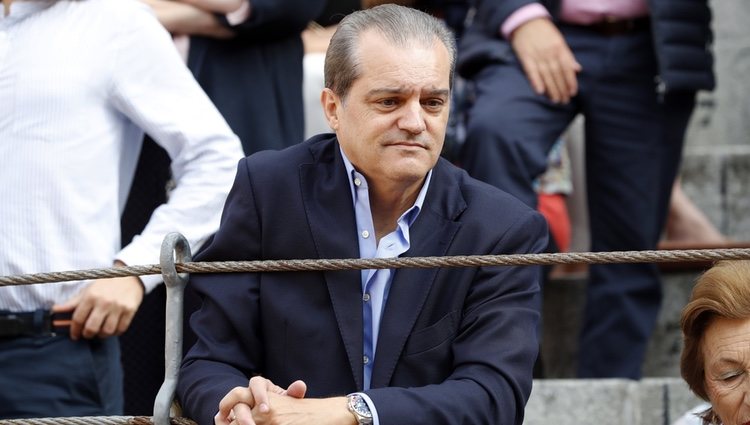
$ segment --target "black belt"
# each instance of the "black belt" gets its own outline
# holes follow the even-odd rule
[[[601,21],[595,23],[582,25],[583,24],[565,24],[568,25],[584,28],[598,33],[605,36],[612,36],[625,34],[645,30],[649,28],[651,23],[649,17],[641,17],[639,18],[622,19],[618,18],[607,18]]]
[[[70,313],[61,314],[39,309],[41,310],[26,312],[18,312],[0,311],[0,338],[10,338],[26,336],[54,336],[59,332],[68,330],[65,326],[60,326],[58,320],[70,319]]]

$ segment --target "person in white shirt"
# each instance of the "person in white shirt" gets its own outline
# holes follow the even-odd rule
[[[243,156],[239,140],[182,63],[168,35],[147,6],[135,0],[4,0],[0,19],[0,155],[3,159],[0,175],[0,275],[6,275],[157,263],[162,238],[170,231],[180,231],[196,249],[218,228],[221,208],[233,180],[236,163]],[[144,295],[160,283],[160,275],[0,288],[0,417],[115,415],[122,412],[122,378],[117,337],[127,329]],[[170,154],[175,187],[167,201],[154,212],[145,230],[120,250],[120,217],[130,186],[145,131]],[[71,313],[70,334],[50,336],[46,313]]]

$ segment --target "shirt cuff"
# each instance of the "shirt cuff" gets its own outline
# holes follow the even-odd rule
[[[500,32],[505,39],[509,39],[511,34],[519,27],[523,24],[533,19],[542,18],[551,18],[551,16],[545,7],[538,3],[532,3],[520,8],[511,14],[501,25]]]
[[[154,274],[156,275],[143,275],[139,276],[140,279],[144,286],[145,293],[147,294],[149,293],[160,284],[163,282],[162,275]]]
[[[228,23],[233,26],[241,23],[245,21],[249,17],[251,9],[250,0],[244,0],[238,9],[225,15]]]
[[[159,260],[158,257],[155,259],[145,255],[144,257],[142,247],[132,243],[123,249],[116,255],[115,259],[121,261],[127,266],[132,266],[158,264]],[[149,293],[163,281],[162,274],[155,274],[153,275],[144,275],[138,276],[144,286],[145,294]]]
[[[379,425],[379,418],[374,404],[367,394],[362,392],[358,392],[360,393],[354,393],[360,395],[361,395],[363,399],[366,403],[368,406],[372,415],[373,422],[373,425]]]

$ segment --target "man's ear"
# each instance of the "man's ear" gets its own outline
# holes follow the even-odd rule
[[[327,121],[330,127],[334,132],[338,130],[339,121],[338,118],[339,107],[341,103],[339,98],[330,88],[324,88],[321,94],[321,105]]]

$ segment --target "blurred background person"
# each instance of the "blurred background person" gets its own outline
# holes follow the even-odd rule
[[[311,20],[315,19],[323,9],[324,0],[241,0],[239,8],[225,13],[236,6],[235,0],[213,0],[213,9],[202,9],[208,5],[201,0],[174,1],[170,0],[145,0],[154,10],[160,21],[174,35],[190,35],[186,63],[203,88],[241,140],[246,155],[264,149],[280,149],[303,141],[304,119],[302,91],[303,73],[303,46],[301,34]]]
[[[467,134],[458,160],[472,176],[506,190],[534,208],[538,198],[532,182],[546,169],[550,149],[579,112],[585,116],[585,165],[588,217],[592,251],[655,250],[666,219],[671,190],[680,164],[684,133],[694,105],[696,90],[713,88],[711,14],[706,0],[677,4],[663,0],[623,2],[614,1],[550,0],[475,0],[473,19],[464,32],[459,49],[459,72],[473,84],[476,98],[468,113]],[[590,266],[585,309],[579,347],[578,377],[641,377],[644,356],[661,306],[662,292],[659,271],[655,264],[611,264]]]

